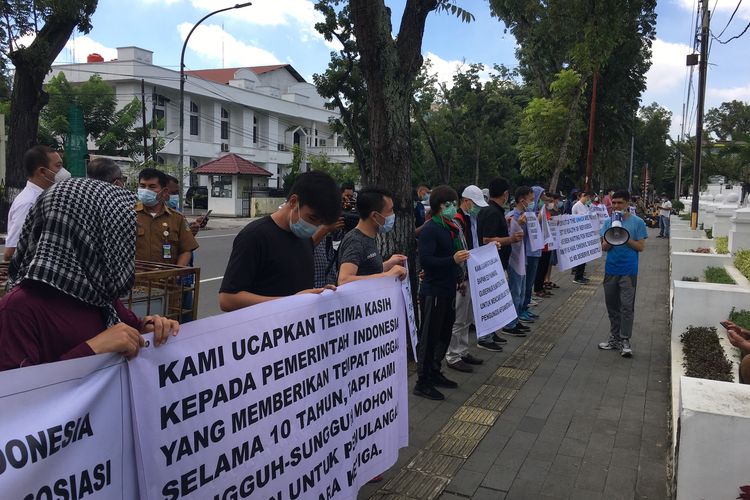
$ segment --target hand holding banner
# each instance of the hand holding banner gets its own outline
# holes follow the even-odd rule
[[[469,280],[477,337],[482,337],[496,331],[505,326],[517,318],[516,311],[513,305],[512,299],[500,258],[495,244],[488,244],[477,248],[472,249],[467,264],[469,272]]]
[[[599,233],[595,228],[590,215],[566,215],[557,217],[557,228],[558,232],[556,241],[559,267],[563,271],[596,259],[602,257],[601,241]]]

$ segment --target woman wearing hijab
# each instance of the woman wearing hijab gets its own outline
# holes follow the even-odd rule
[[[123,306],[118,298],[128,292],[134,283],[135,273],[134,260],[136,229],[135,196],[122,188],[96,180],[76,178],[55,184],[43,193],[31,210],[25,222],[20,240],[9,268],[8,292],[0,301],[0,371],[110,352],[118,352],[131,359],[144,344],[142,333],[153,332],[155,345],[163,344],[171,334],[177,335],[179,323],[159,316],[148,316],[141,320]]]

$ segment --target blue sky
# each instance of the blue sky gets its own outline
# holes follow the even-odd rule
[[[306,78],[325,70],[332,48],[312,28],[319,16],[313,9],[314,0],[255,0],[250,7],[215,16],[204,22],[192,36],[186,55],[186,66],[190,69],[260,65],[282,62],[291,63]],[[238,3],[234,0],[101,0],[93,19],[93,29],[89,34],[76,36],[58,58],[59,62],[84,61],[88,53],[98,52],[108,59],[116,57],[115,47],[134,45],[154,51],[154,64],[177,68],[184,37],[196,21],[211,10]],[[449,80],[455,68],[463,62],[516,66],[514,37],[504,32],[504,24],[491,17],[486,0],[455,0],[475,15],[476,21],[467,25],[446,14],[432,14],[428,20],[422,52],[433,61],[433,67],[442,80]],[[657,38],[653,47],[653,65],[648,75],[648,88],[642,99],[644,105],[655,101],[673,111],[673,136],[679,132],[686,78],[685,55],[691,51],[691,25],[695,10],[695,0],[663,0],[658,4]],[[750,32],[743,37],[727,45],[712,44],[707,95],[707,107],[717,106],[724,101],[734,99],[750,101]],[[738,0],[709,0],[715,6],[712,26],[716,34],[724,28]],[[737,34],[750,22],[750,2],[744,2],[722,39]],[[405,0],[386,0],[394,13],[394,31],[398,29],[399,14],[403,8]]]

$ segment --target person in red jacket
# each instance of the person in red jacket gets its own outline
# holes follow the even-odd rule
[[[125,308],[119,300],[133,286],[135,275],[135,239],[136,235],[135,196],[122,188],[97,180],[77,178],[57,183],[44,192],[30,211],[9,268],[9,291],[0,301],[0,371],[76,358],[101,353],[118,352],[132,359],[144,344],[142,333],[153,332],[156,346],[162,344],[179,330],[178,322],[158,316],[150,316],[140,319]]]

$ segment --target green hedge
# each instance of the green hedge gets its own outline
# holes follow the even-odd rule
[[[724,255],[729,253],[728,246],[728,237],[716,237],[715,240],[715,246],[717,254],[722,254]]]
[[[735,284],[735,282],[729,275],[726,270],[722,267],[708,267],[704,272],[705,281],[709,283],[728,284]]]
[[[733,308],[732,309],[729,316],[729,320],[741,327],[750,330],[750,311],[742,309],[738,311]]]
[[[750,250],[741,250],[736,252],[734,262],[735,267],[747,278],[750,279]]]

